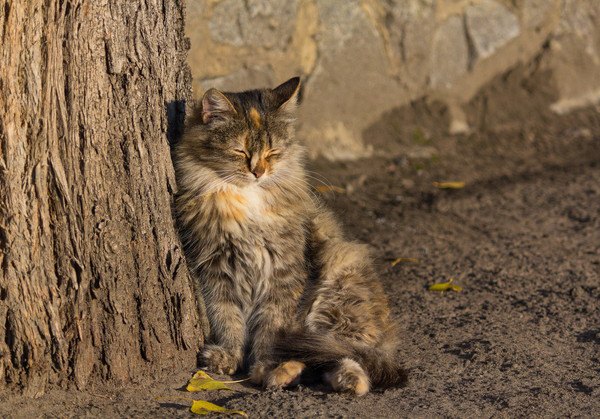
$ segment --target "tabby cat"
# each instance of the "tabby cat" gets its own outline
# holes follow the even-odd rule
[[[305,371],[317,372],[334,390],[363,395],[373,386],[398,385],[406,378],[395,358],[397,335],[384,291],[374,272],[366,246],[346,239],[337,220],[311,191],[303,165],[304,149],[295,139],[294,122],[300,88],[300,78],[293,78],[273,89],[252,90],[239,93],[224,93],[212,88],[205,93],[196,114],[175,151],[179,190],[176,202],[182,238],[206,308],[211,330],[208,344],[202,353],[204,365],[212,372],[230,374],[247,367],[252,381],[269,388],[296,385]]]

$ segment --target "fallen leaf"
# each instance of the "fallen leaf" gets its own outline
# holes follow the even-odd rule
[[[186,390],[190,392],[204,391],[219,390],[234,390],[226,385],[228,384],[242,382],[247,380],[247,379],[231,381],[222,381],[216,380],[211,377],[204,370],[198,370],[194,375],[189,381]]]
[[[406,263],[404,262],[411,263],[419,263],[419,259],[415,258],[405,257],[400,257],[391,262],[391,266],[393,267],[400,263]]]
[[[337,186],[329,185],[320,185],[316,187],[316,191],[320,193],[332,192],[341,193],[345,193],[346,191],[345,189]]]
[[[202,400],[193,400],[191,408],[191,412],[200,415],[205,415],[213,413],[234,414],[246,417],[248,416],[244,411],[228,409],[210,402]]]
[[[433,186],[438,188],[441,189],[460,189],[465,187],[465,182],[461,181],[449,181],[447,182],[433,182]]]
[[[461,291],[462,287],[452,284],[454,278],[452,278],[447,282],[441,283],[437,283],[430,286],[429,285],[429,290],[431,291],[435,291],[442,292],[450,290],[457,292]]]

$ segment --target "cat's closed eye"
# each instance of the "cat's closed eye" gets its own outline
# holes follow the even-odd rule
[[[241,149],[233,149],[233,151],[234,153],[245,157],[245,158],[249,158],[249,156],[247,152],[245,150]]]

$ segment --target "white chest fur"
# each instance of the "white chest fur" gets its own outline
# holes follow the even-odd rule
[[[229,186],[216,191],[208,196],[205,203],[217,217],[222,229],[230,233],[243,233],[250,225],[263,224],[268,224],[268,206],[265,200],[264,191],[259,187],[253,185],[248,187],[240,188],[233,186]]]

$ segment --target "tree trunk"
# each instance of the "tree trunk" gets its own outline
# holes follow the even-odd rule
[[[202,343],[202,316],[198,315],[192,283],[173,222],[171,207],[175,183],[168,138],[176,136],[183,120],[185,101],[190,95],[190,74],[185,62],[188,45],[183,33],[184,19],[182,1],[150,0],[129,1],[113,0],[9,0],[0,4],[0,387],[19,388],[32,395],[41,394],[48,385],[66,385],[73,381],[79,388],[94,380],[135,381],[171,368],[190,368]]]

